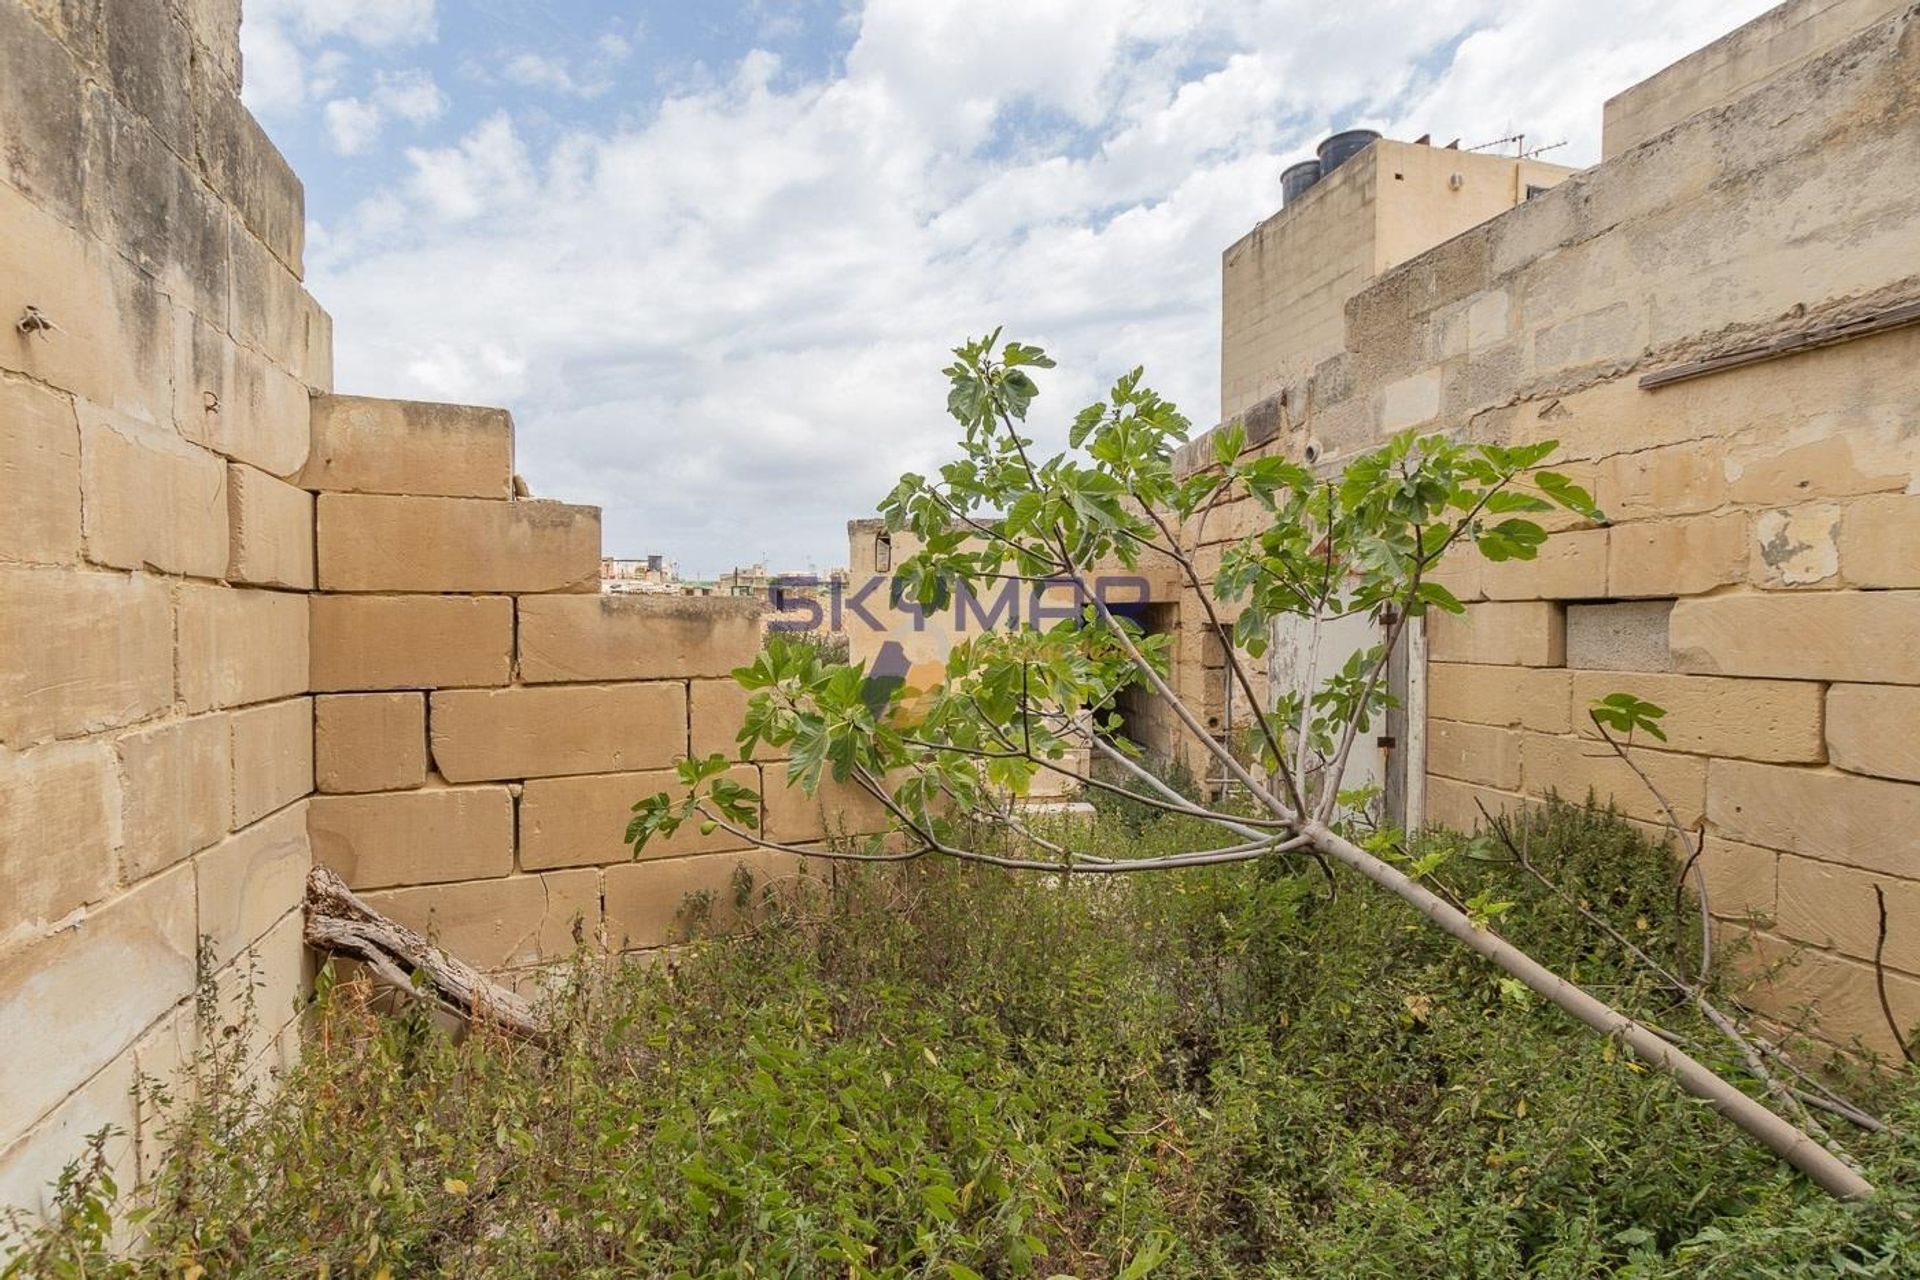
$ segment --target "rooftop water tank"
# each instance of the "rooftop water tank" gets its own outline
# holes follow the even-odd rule
[[[1322,173],[1321,162],[1317,159],[1310,159],[1292,165],[1285,169],[1280,177],[1283,196],[1283,206],[1289,206],[1320,180]]]
[[[1356,129],[1335,133],[1320,143],[1317,149],[1322,177],[1329,176],[1341,165],[1382,137],[1378,131],[1363,129]]]

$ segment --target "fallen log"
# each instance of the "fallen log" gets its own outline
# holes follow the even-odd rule
[[[351,890],[344,880],[326,867],[315,865],[307,878],[304,934],[307,945],[320,953],[344,955],[365,964],[377,977],[401,991],[429,1001],[473,1023],[490,1025],[522,1039],[539,1042],[545,1038],[526,999],[492,981],[481,971],[442,950],[422,934],[379,913]]]

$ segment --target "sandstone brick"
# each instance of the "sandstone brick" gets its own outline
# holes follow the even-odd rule
[[[1722,440],[1694,440],[1666,447],[1615,454],[1595,462],[1593,493],[1596,504],[1613,521],[1632,521],[1647,518],[1666,518],[1714,511],[1727,503],[1726,446]]]
[[[1470,543],[1461,542],[1454,545],[1439,563],[1428,570],[1425,576],[1427,580],[1443,586],[1462,602],[1471,603],[1487,599],[1482,576],[1487,562]]]
[[[1518,734],[1502,728],[1464,722],[1430,719],[1427,727],[1428,769],[1433,774],[1510,791],[1518,790],[1520,783],[1520,740]]]
[[[312,792],[315,768],[313,699],[301,697],[237,711],[232,716],[232,826],[238,829]]]
[[[312,597],[312,683],[316,691],[339,691],[501,685],[510,680],[513,643],[513,601],[506,597],[462,596],[369,596],[320,594]]]
[[[150,577],[55,569],[0,567],[0,724],[0,741],[19,747],[42,739],[115,727],[145,719],[166,708],[173,699],[172,618],[167,585]]]
[[[761,766],[764,824],[768,838],[787,844],[809,844],[838,837],[868,835],[886,831],[893,824],[890,812],[880,802],[854,782],[838,783],[824,776],[812,796],[797,784],[789,785],[787,766],[775,763]]]
[[[1885,900],[1889,925],[1883,962],[1892,968],[1920,974],[1920,883],[1784,854],[1779,863],[1776,930],[1786,937],[1870,961],[1875,955],[1879,917],[1874,888],[1879,887]]]
[[[1875,973],[1871,964],[1806,949],[1763,934],[1758,956],[1768,967],[1738,997],[1746,1007],[1790,1025],[1801,1026],[1805,1015],[1812,1018],[1810,1029],[1841,1046],[1856,1045],[1897,1059],[1899,1051],[1883,1015]],[[1920,980],[1890,970],[1886,975],[1887,999],[1903,1029],[1920,1026]]]
[[[1760,512],[1756,515],[1751,574],[1752,581],[1767,587],[1829,587],[1838,585],[1840,564],[1839,544],[1840,508],[1831,504],[1808,504],[1793,508]]]
[[[452,954],[485,970],[517,967],[563,958],[597,933],[600,923],[600,872],[588,869],[416,888],[402,888],[369,894],[369,903],[400,922],[426,933]]]
[[[794,854],[763,850],[750,853],[730,853],[628,863],[607,868],[604,874],[604,899],[607,934],[615,948],[639,949],[673,944],[710,933],[725,933],[762,914],[768,894],[793,893],[807,882],[805,860]]]
[[[687,753],[685,688],[676,682],[437,691],[430,700],[430,738],[433,761],[443,776],[455,782],[614,772],[663,767]]]
[[[215,964],[224,964],[241,955],[289,912],[297,909],[303,901],[305,881],[312,862],[306,805],[293,805],[241,830],[194,858],[200,936],[206,939]]]
[[[109,409],[146,421],[164,423],[172,411],[172,316],[169,304],[151,279],[132,268],[105,246],[89,242],[70,226],[29,201],[11,186],[0,182],[0,316],[19,318],[30,305],[61,328],[45,338],[21,331],[10,321],[0,325],[0,368],[14,370]]]
[[[758,601],[723,598],[666,597],[603,595],[526,596],[517,601],[519,678],[528,682],[719,677],[752,662],[761,647]]]
[[[229,221],[229,251],[232,281],[229,327],[236,340],[267,358],[273,365],[290,370],[306,352],[305,313],[298,274],[282,261],[239,220]]]
[[[1470,832],[1488,825],[1480,807],[1484,805],[1486,813],[1498,818],[1509,812],[1516,812],[1529,803],[1524,797],[1436,775],[1429,775],[1425,782],[1425,807],[1423,826],[1428,829],[1442,828],[1462,832]]]
[[[193,1064],[202,1044],[196,1007],[190,1003],[178,1006],[137,1041],[132,1051],[134,1069],[150,1081],[157,1082],[166,1099],[149,1092],[135,1098],[135,1134],[139,1150],[139,1171],[142,1184],[148,1183],[160,1173],[167,1153],[165,1137],[169,1120],[177,1105],[191,1102],[200,1094]]]
[[[1839,548],[1841,575],[1848,584],[1860,587],[1920,587],[1920,496],[1883,495],[1859,499],[1847,505],[1841,518]]]
[[[1563,608],[1551,602],[1523,602],[1492,602],[1468,606],[1462,615],[1433,612],[1427,618],[1429,654],[1431,661],[1539,667],[1562,666],[1565,652],[1565,622]]]
[[[134,0],[104,0],[102,20],[108,74],[115,94],[154,126],[175,150],[185,155],[191,148],[192,114],[186,77],[180,73],[189,65],[189,38],[184,24],[177,18],[171,6],[157,7]]]
[[[1726,468],[1731,477],[1728,495],[1736,503],[1764,505],[1795,503],[1811,498],[1838,497],[1906,489],[1912,474],[1912,455],[1896,441],[1875,439],[1875,433],[1861,430],[1866,423],[1854,420],[1841,427],[1836,423],[1815,422],[1813,435],[1805,430],[1786,433],[1765,430],[1730,452]]]
[[[1666,672],[1673,666],[1669,644],[1670,600],[1650,600],[1569,605],[1566,612],[1566,663],[1568,667],[1615,671]]]
[[[1563,733],[1569,731],[1571,675],[1564,670],[1490,667],[1434,662],[1428,666],[1428,711],[1436,719],[1525,728],[1545,733]]]
[[[1897,834],[1913,830],[1920,821],[1920,786],[1831,772],[1716,759],[1709,767],[1707,814],[1715,830],[1728,838],[1895,876],[1920,879],[1920,849]]]
[[[169,144],[157,130],[100,86],[89,86],[86,104],[88,181],[85,202],[86,228],[100,242],[111,246],[154,279],[168,299],[224,324],[231,284],[227,240],[230,216],[180,157],[190,152]]]
[[[311,590],[315,582],[314,509],[313,495],[244,464],[229,464],[228,483],[230,540],[228,578],[235,582]]]
[[[1920,689],[1910,687],[1838,684],[1828,691],[1826,710],[1826,737],[1832,763],[1849,772],[1920,783]]]
[[[284,914],[227,966],[215,970],[212,981],[218,996],[217,1025],[234,1028],[241,1036],[250,1079],[268,1094],[273,1090],[271,1075],[289,1068],[297,1058],[297,1035],[288,1035],[290,1016],[311,987],[313,963],[303,939],[303,912],[297,908]]]
[[[426,775],[426,720],[424,696],[418,693],[373,693],[321,696],[315,704],[315,783],[321,792],[346,793],[405,789],[421,786]]]
[[[14,6],[0,14],[0,178],[71,221],[79,222],[86,179],[85,73],[52,34],[35,22],[31,6]]]
[[[1652,824],[1665,824],[1666,817],[1650,787],[1601,742],[1581,738],[1526,735],[1522,745],[1522,778],[1527,792],[1539,795],[1552,791],[1576,805],[1591,795],[1601,804],[1612,803],[1622,814]],[[1690,828],[1705,810],[1707,761],[1700,757],[1632,747],[1632,758],[1674,811],[1681,824]]]
[[[357,795],[319,795],[308,802],[308,824],[315,861],[334,870],[357,889],[435,883],[503,876],[512,871],[514,842],[513,800],[506,787],[486,786]]]
[[[1729,919],[1772,918],[1776,910],[1779,854],[1772,850],[1743,844],[1714,835],[1707,835],[1697,863],[1706,881],[1708,905],[1715,916]]]
[[[282,698],[307,692],[309,677],[309,637],[308,598],[302,594],[190,584],[182,586],[178,603],[178,689],[189,713]]]
[[[231,809],[231,738],[229,718],[223,713],[170,722],[124,735],[115,742],[119,760],[123,805],[121,815],[121,875],[130,883],[163,869],[220,840],[229,829]]]
[[[531,500],[506,502],[477,499],[325,493],[318,498],[319,582],[329,591],[511,592],[597,591],[600,560],[600,516],[597,508]]]
[[[89,915],[84,926],[65,930],[0,955],[0,1026],[8,1027],[12,1040],[8,1053],[0,1056],[0,1144],[5,1144],[123,1052],[168,1009],[191,993],[195,977],[196,913],[192,870],[184,865],[146,882]],[[137,975],[138,981],[107,980],[105,975]]]
[[[248,463],[275,477],[290,477],[299,471],[308,454],[308,389],[290,372],[258,353],[239,346],[219,331],[197,325],[175,336],[174,361],[176,392],[173,398],[174,415],[183,436],[232,459]]]
[[[526,870],[632,862],[636,854],[623,839],[635,802],[664,790],[677,799],[686,792],[671,770],[528,780],[523,790],[519,810],[519,865]],[[747,841],[721,830],[702,836],[695,821],[671,837],[650,840],[640,858],[675,857],[749,847]],[[757,791],[760,785],[758,772],[750,765],[732,768],[727,775],[734,782]]]
[[[1607,590],[1609,529],[1586,529],[1552,533],[1533,560],[1487,561],[1479,569],[1479,580],[1486,597],[1492,600],[1528,600],[1605,597]]]
[[[1745,514],[1734,514],[1635,522],[1614,527],[1609,557],[1607,591],[1595,593],[1620,598],[1680,596],[1702,593],[1746,578],[1751,536]]]
[[[514,462],[513,422],[503,409],[328,394],[313,401],[311,453],[298,483],[314,490],[382,494],[505,499],[511,497]]]
[[[117,838],[119,797],[112,749],[101,742],[52,743],[24,753],[0,752],[0,874],[0,901],[7,902],[6,917],[0,924],[0,947],[15,935],[29,934],[38,923],[58,921],[76,908],[104,897],[115,876],[113,849]]]
[[[1920,684],[1920,647],[1911,642],[1920,631],[1920,592],[1823,592],[1808,594],[1769,593],[1684,600],[1676,603],[1669,626],[1675,669],[1693,673]]]
[[[1573,701],[1577,729],[1586,736],[1599,736],[1587,711],[1596,700],[1623,691],[1665,708],[1668,714],[1660,723],[1668,738],[1664,745],[1645,739],[1644,746],[1705,755],[1787,763],[1818,763],[1825,760],[1822,686],[1812,683],[1647,673],[1620,674],[1579,672],[1574,674]]]
[[[236,94],[222,88],[194,95],[196,153],[209,184],[220,197],[239,212],[243,225],[296,275],[301,271],[304,236],[304,197],[301,182]]]
[[[9,495],[5,512],[0,515],[0,560],[67,564],[77,559],[81,545],[81,510],[78,429],[70,400],[23,380],[0,377],[0,490]]]
[[[89,1137],[108,1127],[116,1130],[103,1148],[108,1171],[120,1187],[133,1187],[136,1154],[131,1136],[135,1126],[134,1057],[131,1050],[122,1053],[80,1086],[21,1137],[0,1149],[0,1204],[50,1218],[54,1210],[53,1187],[64,1168],[86,1148]]]
[[[752,694],[730,679],[718,680],[696,680],[689,683],[691,754],[702,758],[715,753],[736,758],[739,748],[737,736],[744,719]],[[762,745],[756,752],[756,757],[770,756],[772,750]]]
[[[170,431],[117,417],[83,402],[78,406],[85,505],[84,517],[86,557],[97,563],[123,569],[154,568],[164,572],[220,579],[226,572],[228,536],[226,468],[215,455],[178,439]]]

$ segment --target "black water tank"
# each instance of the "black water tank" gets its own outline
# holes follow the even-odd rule
[[[1322,173],[1321,162],[1317,159],[1310,159],[1292,165],[1285,169],[1280,177],[1283,196],[1283,207],[1290,205],[1320,180]]]
[[[1342,131],[1332,135],[1319,144],[1317,151],[1323,177],[1331,175],[1335,170],[1381,137],[1380,132],[1364,129]]]

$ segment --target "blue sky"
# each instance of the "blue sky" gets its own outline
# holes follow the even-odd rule
[[[900,471],[935,466],[948,439],[938,372],[949,345],[1000,323],[1062,359],[1041,400],[1051,436],[1103,382],[1136,362],[1203,427],[1218,403],[1219,252],[1278,205],[1277,173],[1331,128],[1366,124],[1399,136],[1565,138],[1564,163],[1595,160],[1603,98],[1768,7],[1755,0],[1403,0],[766,0],[737,4],[535,3],[531,0],[247,0],[242,32],[247,101],[306,182],[309,287],[335,317],[339,390],[506,405],[518,423],[519,466],[537,494],[601,504],[610,553],[663,553],[694,573],[765,559],[781,570],[844,563],[846,520],[866,514]]]

